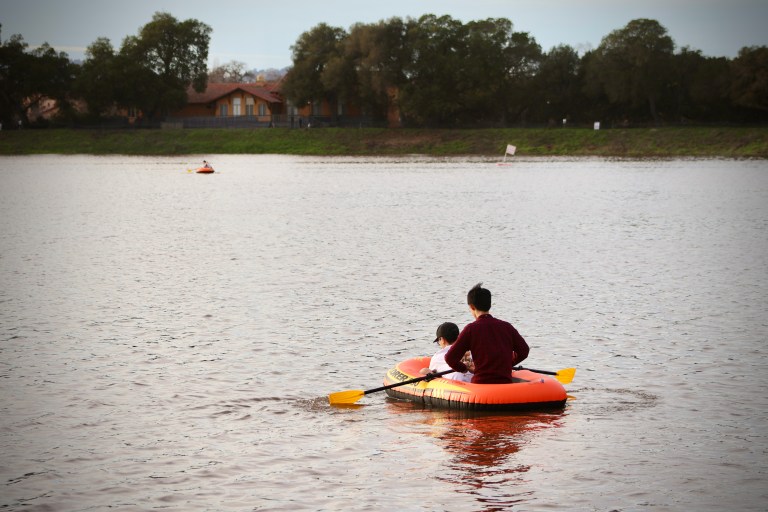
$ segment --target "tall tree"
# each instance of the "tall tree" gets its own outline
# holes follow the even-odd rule
[[[70,62],[68,55],[63,52],[56,52],[47,42],[31,52],[32,58],[29,63],[29,77],[31,81],[28,85],[26,103],[27,111],[36,108],[43,99],[51,99],[55,101],[60,113],[70,111],[70,95],[75,78],[79,68]]]
[[[527,122],[526,115],[532,106],[531,101],[537,101],[536,86],[534,79],[541,63],[542,51],[540,46],[531,35],[525,32],[512,32],[504,49],[504,64],[508,78],[508,103],[506,107],[508,120],[515,120],[522,123]]]
[[[58,53],[46,43],[30,52],[21,35],[16,34],[6,41],[0,43],[0,121],[7,126],[19,121],[25,122],[30,121],[29,115],[40,103],[42,99],[49,98],[58,100],[60,108],[66,108],[71,88],[77,69],[70,61],[66,53]]]
[[[740,106],[758,110],[764,112],[768,112],[768,47],[763,45],[758,47],[746,47],[741,49],[737,57],[732,63],[733,83],[731,93],[734,103]]]
[[[612,103],[624,105],[628,111],[645,104],[652,119],[658,123],[657,102],[667,92],[671,79],[674,43],[664,27],[655,20],[645,19],[637,19],[630,22],[623,28],[612,32],[605,37],[590,60],[587,72],[587,85],[593,93],[604,92]]]
[[[506,19],[488,19],[466,23],[463,46],[464,50],[460,71],[455,78],[464,110],[461,119],[462,125],[491,125],[504,122],[509,108],[515,101],[511,86],[514,80],[512,74],[513,60],[509,50],[513,36],[512,23]]]
[[[0,121],[6,127],[11,126],[12,122],[22,119],[25,115],[23,103],[26,93],[25,87],[28,80],[27,74],[28,64],[31,57],[26,52],[28,46],[24,41],[22,35],[15,34],[5,41],[0,41]]]
[[[283,91],[287,98],[296,105],[303,105],[309,102],[324,100],[334,102],[337,95],[336,91],[325,86],[323,80],[323,75],[328,63],[342,55],[342,44],[348,35],[345,30],[322,23],[307,32],[303,33],[291,48],[293,55],[293,67],[287,74],[283,83]]]
[[[424,15],[418,20],[409,20],[406,42],[411,57],[406,60],[404,72],[406,80],[401,91],[401,105],[404,116],[415,124],[447,126],[489,125],[506,122],[510,119],[522,119],[530,105],[532,79],[541,59],[541,47],[526,33],[514,32],[512,23],[506,19],[488,19],[464,24],[447,16]]]
[[[581,96],[581,84],[579,75],[580,59],[575,49],[566,45],[561,45],[551,49],[543,58],[536,75],[535,81],[540,119],[550,122],[558,122],[562,119],[573,118],[580,119],[584,102]]]
[[[149,117],[158,117],[183,106],[186,101],[186,90],[190,85],[198,92],[205,90],[207,83],[207,62],[211,27],[197,20],[191,19],[180,21],[168,13],[158,12],[153,17],[152,21],[140,29],[138,36],[129,36],[124,40],[120,53],[124,63],[129,66],[131,83],[136,89],[148,92],[149,96],[143,94],[135,97],[134,101],[139,101],[138,105]]]
[[[700,50],[692,50],[685,46],[674,57],[674,66],[672,88],[673,95],[671,99],[675,113],[675,120],[683,123],[692,122],[710,122],[720,119],[724,120],[730,117],[732,111],[730,97],[730,90],[731,78],[728,59],[721,57],[716,58],[703,56]]]
[[[406,42],[410,55],[403,70],[406,81],[402,86],[400,93],[401,112],[406,122],[419,125],[436,126],[452,126],[460,123],[459,115],[462,109],[459,98],[457,78],[461,72],[461,64],[463,60],[464,28],[461,22],[448,16],[438,17],[429,13],[416,20],[409,19],[406,32]]]
[[[115,107],[118,99],[118,86],[119,82],[117,62],[117,56],[109,38],[99,37],[86,49],[84,62],[81,66],[81,70],[75,85],[76,94],[87,103],[89,113],[94,116],[101,116]]]
[[[383,119],[386,115],[388,104],[395,100],[389,96],[402,81],[402,71],[404,59],[404,48],[403,43],[405,28],[404,22],[399,18],[392,18],[375,24],[356,24],[351,27],[350,32],[343,46],[343,55],[337,58],[337,63],[325,71],[324,82],[328,87],[335,84],[340,92],[340,98],[346,101],[357,103],[368,113],[377,119]]]

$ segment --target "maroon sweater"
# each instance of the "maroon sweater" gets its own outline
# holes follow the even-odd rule
[[[475,365],[473,383],[507,383],[512,382],[511,375],[512,367],[526,359],[529,353],[529,347],[525,340],[510,323],[493,317],[489,314],[484,314],[470,324],[466,325],[445,356],[446,363],[456,371],[465,372],[469,369],[460,361],[466,351],[470,351]]]

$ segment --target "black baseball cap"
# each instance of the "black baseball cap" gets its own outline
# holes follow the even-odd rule
[[[455,342],[459,335],[459,329],[457,325],[453,323],[449,322],[445,322],[437,328],[435,342],[438,342],[441,337],[445,338],[449,343]]]

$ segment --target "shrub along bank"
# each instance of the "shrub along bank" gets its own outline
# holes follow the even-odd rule
[[[517,146],[517,156],[593,156],[637,158],[674,157],[768,158],[768,127],[677,127],[591,130],[579,128],[438,130],[434,129],[353,129],[346,128],[288,129],[257,129],[75,130],[61,129],[39,130],[0,130],[0,155],[53,154],[199,155],[226,154],[359,155],[403,155],[458,156],[467,155],[501,157],[508,143]]]

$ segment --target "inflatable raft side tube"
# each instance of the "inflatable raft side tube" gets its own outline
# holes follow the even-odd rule
[[[545,402],[511,403],[506,404],[494,403],[482,403],[459,400],[455,400],[436,398],[425,394],[420,397],[399,390],[399,388],[394,388],[387,391],[387,395],[392,398],[406,400],[431,407],[470,411],[504,411],[513,412],[551,410],[555,410],[564,408],[566,404],[566,400],[559,401]]]

